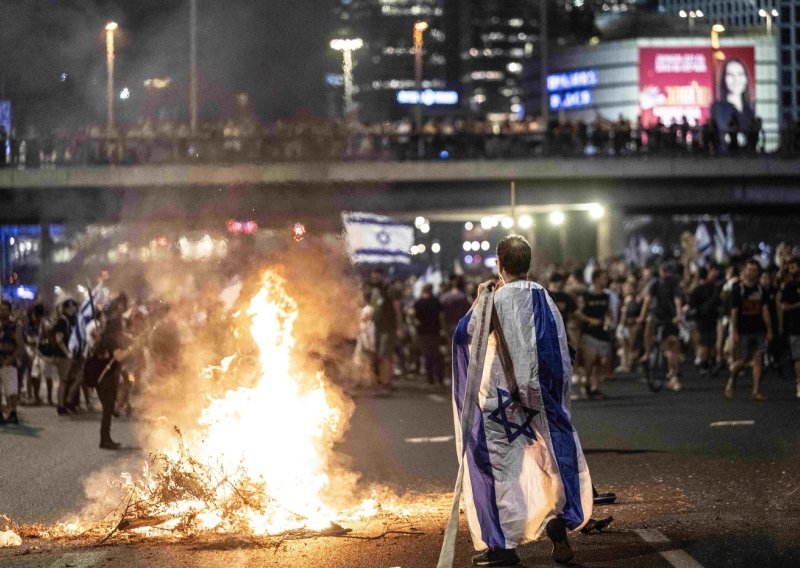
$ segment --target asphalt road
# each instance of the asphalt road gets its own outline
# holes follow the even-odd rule
[[[613,515],[616,523],[602,535],[572,537],[578,560],[585,566],[800,566],[800,404],[791,381],[768,376],[764,388],[769,400],[760,404],[747,400],[747,380],[742,381],[735,402],[726,402],[721,395],[724,379],[705,379],[688,372],[683,393],[651,393],[633,378],[619,378],[607,386],[607,401],[574,401],[573,414],[596,486],[602,491],[615,491],[620,497],[617,505],[596,508],[595,517]],[[394,535],[372,540],[317,538],[268,544],[238,539],[196,540],[169,543],[109,541],[107,545],[96,547],[26,538],[22,547],[0,550],[0,567],[191,566],[417,567],[434,566],[446,518],[446,493],[452,490],[456,469],[451,408],[448,391],[428,391],[406,382],[389,398],[358,397],[350,431],[338,451],[365,483],[379,483],[401,493],[409,491],[441,507],[408,523],[418,535]],[[133,423],[115,422],[114,436],[129,447],[118,455],[97,449],[99,415],[60,419],[51,408],[23,408],[24,426],[0,428],[0,510],[19,523],[55,523],[80,510],[84,501],[83,482],[88,475],[105,467],[122,468],[127,461],[142,461],[144,451],[130,447]],[[519,549],[525,566],[549,565],[549,545],[540,541]],[[462,521],[456,565],[466,567],[473,552]]]

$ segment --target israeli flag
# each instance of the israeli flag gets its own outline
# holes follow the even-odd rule
[[[77,320],[69,339],[68,348],[72,354],[73,358],[77,359],[86,355],[86,350],[88,346],[87,339],[87,327],[93,318],[99,304],[101,303],[105,304],[108,296],[108,290],[100,283],[90,292],[88,297],[81,305],[77,314]]]
[[[698,257],[703,258],[712,252],[714,243],[708,230],[704,222],[700,222],[696,230],[695,235],[696,244]]]
[[[492,309],[479,302],[458,324],[453,340],[453,400],[457,449],[462,471],[467,520],[475,549],[512,548],[540,537],[549,519],[560,517],[570,530],[577,530],[590,519],[593,504],[591,479],[578,436],[571,423],[570,398],[572,367],[564,324],[556,306],[545,290],[535,282],[515,281],[494,292],[493,304],[507,349],[501,349],[495,327],[485,321]],[[448,566],[452,558],[444,546],[439,566]],[[477,360],[483,363],[482,369],[472,371]]]
[[[390,264],[395,263],[410,264],[410,250],[414,243],[414,229],[393,218],[364,212],[346,212],[342,214],[348,249],[351,259],[355,263],[380,264]]]

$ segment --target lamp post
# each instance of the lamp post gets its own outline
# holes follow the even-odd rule
[[[114,33],[118,28],[117,22],[108,22],[105,27],[106,33],[107,75],[107,131],[110,136],[114,126],[114,70],[115,56]]]
[[[330,47],[335,50],[343,52],[343,84],[344,89],[343,102],[344,100],[343,113],[344,116],[348,115],[353,109],[353,60],[352,56],[353,52],[363,47],[363,40],[356,38],[354,39],[335,39],[330,42]]]
[[[680,10],[679,15],[681,18],[688,19],[689,29],[690,32],[693,32],[695,27],[695,19],[704,17],[704,13],[700,10],[691,10],[687,12],[686,10]]]
[[[761,9],[759,11],[759,16],[766,19],[766,27],[768,35],[772,35],[773,31],[773,19],[779,15],[778,11],[774,9],[771,10]]]
[[[418,96],[415,108],[415,123],[418,139],[418,157],[422,158],[424,155],[424,140],[422,130],[422,98],[423,64],[424,33],[429,27],[429,23],[422,21],[414,23],[413,32],[413,37],[415,60],[415,78]]]
[[[189,99],[190,121],[190,132],[193,138],[196,136],[198,119],[198,89],[197,66],[197,0],[190,0],[190,80]]]

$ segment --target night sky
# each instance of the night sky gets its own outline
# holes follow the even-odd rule
[[[133,105],[142,90],[142,81],[149,76],[170,76],[185,86],[188,73],[188,0],[0,0],[0,94],[13,101],[17,117],[25,122],[48,122],[58,112],[55,122],[97,121],[104,113],[105,64],[104,23],[113,19],[119,23],[117,71],[117,86],[131,87]],[[324,113],[323,80],[325,73],[337,60],[327,47],[331,22],[331,0],[199,0],[199,63],[201,82],[210,99],[204,110],[213,112],[239,92],[249,92],[256,113],[265,121],[306,111]]]

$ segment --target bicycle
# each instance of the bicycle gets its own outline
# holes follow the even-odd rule
[[[648,386],[652,392],[657,393],[661,391],[666,383],[669,369],[667,359],[662,348],[664,324],[657,324],[655,334],[653,345],[644,365],[645,374]]]

